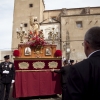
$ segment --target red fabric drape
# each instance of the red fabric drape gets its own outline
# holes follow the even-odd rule
[[[37,96],[43,96],[48,95],[61,94],[61,89],[60,78],[60,74],[53,73],[49,71],[45,71],[44,73],[44,71],[36,72],[32,71],[34,72],[30,71],[32,72],[26,71],[18,71],[20,72],[16,72],[15,82],[14,86],[13,95],[14,98],[24,97]]]

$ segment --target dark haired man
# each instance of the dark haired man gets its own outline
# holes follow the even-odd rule
[[[9,55],[5,55],[7,56],[4,56],[5,61],[0,64],[0,73],[1,77],[0,80],[1,84],[0,95],[0,100],[3,100],[4,97],[4,100],[8,100],[10,91],[11,83],[14,83],[15,75],[15,71],[14,64],[13,63],[9,61]],[[5,97],[4,95],[5,93]]]
[[[62,92],[62,100],[66,100],[66,80],[69,69],[68,60],[64,60],[63,63],[64,66],[60,68],[62,69],[56,70],[58,69],[52,69],[51,71],[56,73],[60,73],[61,74],[61,78]]]
[[[84,45],[84,51],[87,57],[88,58],[76,64],[71,67],[70,68],[69,73],[67,78],[66,91],[66,97],[67,99],[65,100],[100,100],[100,27],[93,27],[91,28],[87,31],[85,35],[84,40],[83,47]]]

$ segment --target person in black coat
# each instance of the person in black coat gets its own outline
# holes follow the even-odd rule
[[[57,70],[59,69],[52,69],[51,71],[56,73],[60,73],[61,74],[61,78],[62,92],[62,100],[66,100],[65,96],[66,98],[66,93],[65,95],[66,91],[66,79],[69,69],[70,65],[68,65],[68,61],[66,59],[65,61],[64,59],[63,64],[64,66],[60,68],[62,69]]]
[[[0,77],[1,75],[0,81],[1,85],[0,94],[0,100],[3,100],[4,97],[4,100],[8,100],[10,91],[11,83],[14,83],[15,77],[15,72],[14,63],[10,62],[9,59],[9,55],[5,55],[7,56],[4,56],[5,61],[3,62],[1,62],[0,67]],[[5,93],[5,97],[4,95]]]
[[[67,99],[65,100],[100,100],[100,27],[93,27],[91,28],[87,31],[85,35],[83,44],[84,48],[84,51],[87,57],[87,59],[85,59],[82,61],[76,64],[71,67],[70,68],[68,76],[66,79],[67,83],[66,84],[66,97]]]

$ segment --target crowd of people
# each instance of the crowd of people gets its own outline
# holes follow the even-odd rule
[[[60,70],[52,69],[51,71],[56,73],[60,73],[62,77],[61,77],[62,95],[62,100],[100,100],[100,27],[91,27],[86,33],[84,37],[84,41],[82,45],[84,46],[84,51],[87,58],[80,62],[74,63],[74,60],[70,60],[66,59],[63,60],[63,65]],[[13,63],[9,61],[9,56],[7,55],[8,56],[4,56],[5,61],[0,64],[0,96],[0,100],[3,100],[4,94],[4,90],[5,92],[5,96],[4,100],[8,100],[11,84],[14,83],[15,73],[14,65]],[[5,89],[6,87],[6,91]]]

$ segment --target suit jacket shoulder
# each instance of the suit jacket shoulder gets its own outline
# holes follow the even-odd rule
[[[100,99],[100,87],[99,89],[100,85],[100,51],[98,52],[96,52],[89,57],[90,58],[85,59],[82,61],[72,66],[71,66],[68,76],[67,81],[67,85],[66,90],[67,88],[67,92],[66,96],[68,100],[72,100],[76,100],[77,97],[77,100],[90,100],[90,99],[94,100],[98,100]],[[72,95],[72,94],[76,94],[77,95]],[[99,99],[97,99],[98,97]],[[70,98],[71,96],[71,99]]]

